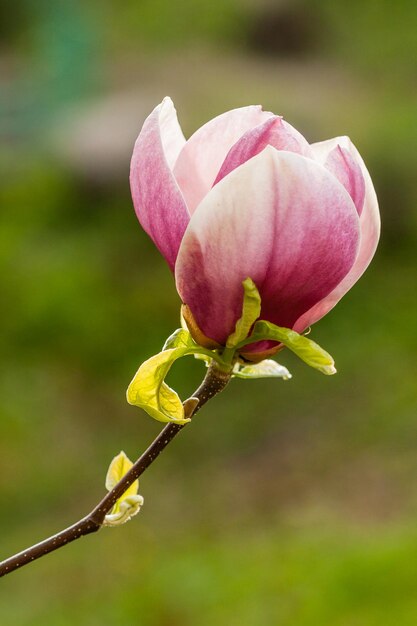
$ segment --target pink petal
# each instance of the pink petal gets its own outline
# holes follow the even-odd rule
[[[307,141],[299,132],[281,118],[276,116],[273,116],[257,126],[247,131],[232,147],[229,151],[216,177],[214,184],[216,184],[234,169],[263,150],[268,144],[279,150],[285,150],[301,154],[313,158],[313,154]]]
[[[223,344],[240,316],[243,296],[242,280],[252,277],[260,292],[262,301],[261,318],[290,328],[300,316],[334,289],[351,268],[356,257],[359,235],[359,220],[354,204],[345,189],[323,166],[308,158],[268,146],[265,150],[233,171],[215,186],[203,200],[191,218],[179,251],[176,267],[177,289],[182,299],[190,308],[198,325],[205,335]]]
[[[365,271],[373,257],[379,240],[380,230],[380,217],[377,198],[370,175],[358,151],[348,137],[339,137],[312,146],[315,151],[330,154],[338,144],[348,151],[360,166],[365,182],[365,193],[363,209],[360,218],[360,229],[361,235],[358,255],[354,264],[350,271],[333,291],[299,318],[294,327],[297,332],[301,332],[306,328],[316,322],[329,312],[356,282]]]
[[[145,121],[134,148],[131,164],[130,177],[131,190],[135,211],[142,226],[154,242],[173,270],[182,237],[189,221],[189,215],[182,195],[171,169],[185,141],[178,123],[175,109],[172,102],[168,97],[154,110]]]
[[[211,120],[196,131],[186,143],[179,156],[174,168],[174,173],[185,198],[189,212],[192,214],[199,203],[211,188],[218,172],[229,150],[246,131],[253,128],[273,115],[272,113],[262,111],[261,106],[249,106],[229,111]]]
[[[365,182],[361,167],[357,159],[351,151],[349,146],[350,140],[346,137],[340,138],[341,142],[337,144],[329,150],[329,146],[327,141],[314,144],[311,147],[315,159],[322,163],[328,169],[332,172],[345,187],[351,196],[360,216],[362,211],[365,197]],[[338,140],[331,140],[332,144]],[[347,144],[345,147],[342,142]]]

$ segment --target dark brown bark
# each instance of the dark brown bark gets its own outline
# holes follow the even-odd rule
[[[81,537],[98,531],[102,526],[106,514],[110,512],[116,502],[133,482],[150,466],[164,449],[187,424],[181,425],[173,423],[169,423],[134,464],[130,470],[117,484],[97,505],[88,515],[69,527],[46,539],[24,550],[0,563],[0,577],[10,573],[39,558]],[[202,384],[190,398],[184,402],[185,413],[189,417],[193,417],[202,407],[209,400],[218,393],[223,390],[230,380],[231,373],[220,370],[214,361],[208,369]]]

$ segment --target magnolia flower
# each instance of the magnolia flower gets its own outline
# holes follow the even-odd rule
[[[183,310],[189,329],[197,342],[213,347],[225,345],[241,313],[243,296],[242,281],[248,277],[253,280],[261,296],[261,319],[300,333],[324,316],[358,280],[372,259],[379,239],[380,221],[377,200],[372,181],[360,155],[347,136],[311,144],[281,117],[265,111],[258,105],[231,110],[213,119],[198,130],[186,141],[180,128],[172,101],[166,97],[146,119],[135,145],[132,159],[130,180],[134,207],[140,223],[165,258],[175,276],[177,290],[185,306]],[[265,356],[273,344],[263,341],[246,347],[247,355]]]

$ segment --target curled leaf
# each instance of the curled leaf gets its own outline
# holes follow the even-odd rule
[[[238,349],[247,344],[262,340],[272,340],[283,344],[309,365],[327,375],[331,375],[336,373],[334,361],[330,354],[313,341],[291,329],[277,326],[269,322],[261,320],[255,323],[253,332],[250,337],[239,344]]]
[[[235,330],[228,338],[226,344],[226,348],[232,348],[247,338],[251,328],[255,322],[259,317],[261,310],[261,297],[255,284],[251,278],[246,278],[242,283],[244,291],[244,295],[242,309],[242,315],[236,323]]]
[[[139,495],[134,496],[129,496],[120,502],[118,509],[115,513],[113,508],[112,512],[106,515],[103,522],[103,525],[108,526],[117,526],[125,523],[128,521],[139,512],[144,502],[143,496]]]
[[[139,482],[137,479],[127,489],[123,494],[116,502],[112,509],[105,517],[102,525],[110,526],[114,526],[122,524],[126,522],[132,517],[138,513],[144,501],[143,497],[138,494]],[[129,471],[133,464],[122,450],[111,462],[106,477],[105,485],[108,491],[112,490],[125,474]]]
[[[190,420],[184,417],[184,410],[183,405],[177,393],[166,384],[164,380],[175,360],[183,356],[187,353],[187,348],[171,348],[163,351],[144,362],[139,368],[128,388],[127,393],[127,399],[129,403],[144,409],[150,416],[159,421],[166,422],[175,422],[179,424],[184,424]]]
[[[165,379],[171,367],[176,360],[184,356],[197,354],[212,358],[223,364],[221,357],[216,353],[199,346],[193,345],[185,347],[168,348],[144,362],[139,368],[127,390],[127,399],[128,403],[143,409],[153,418],[162,422],[174,422],[178,424],[185,424],[191,420],[186,416],[183,404],[177,393],[165,383]]]
[[[233,376],[246,379],[268,378],[272,377],[277,378],[281,378],[284,380],[288,380],[292,378],[292,376],[287,368],[270,359],[266,359],[257,363],[241,365],[237,362],[233,370]]]
[[[189,331],[183,328],[179,328],[172,333],[167,339],[162,349],[165,350],[178,347],[191,347],[196,345],[193,340]]]
[[[127,456],[124,451],[122,451],[113,458],[109,466],[106,477],[105,484],[107,490],[110,492],[129,470],[134,465]],[[139,483],[137,479],[126,491],[123,495],[125,496],[137,494]]]

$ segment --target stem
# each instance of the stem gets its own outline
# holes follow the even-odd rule
[[[0,563],[0,577],[5,575],[83,536],[96,532],[101,528],[106,515],[131,484],[150,466],[164,449],[187,424],[176,424],[172,422],[165,426],[157,437],[116,485],[92,510],[89,514],[74,524],[52,536],[24,550]],[[231,372],[226,372],[218,368],[214,360],[208,369],[205,377],[200,386],[190,398],[184,402],[185,411],[188,417],[193,417],[207,401],[224,389],[231,377]]]

